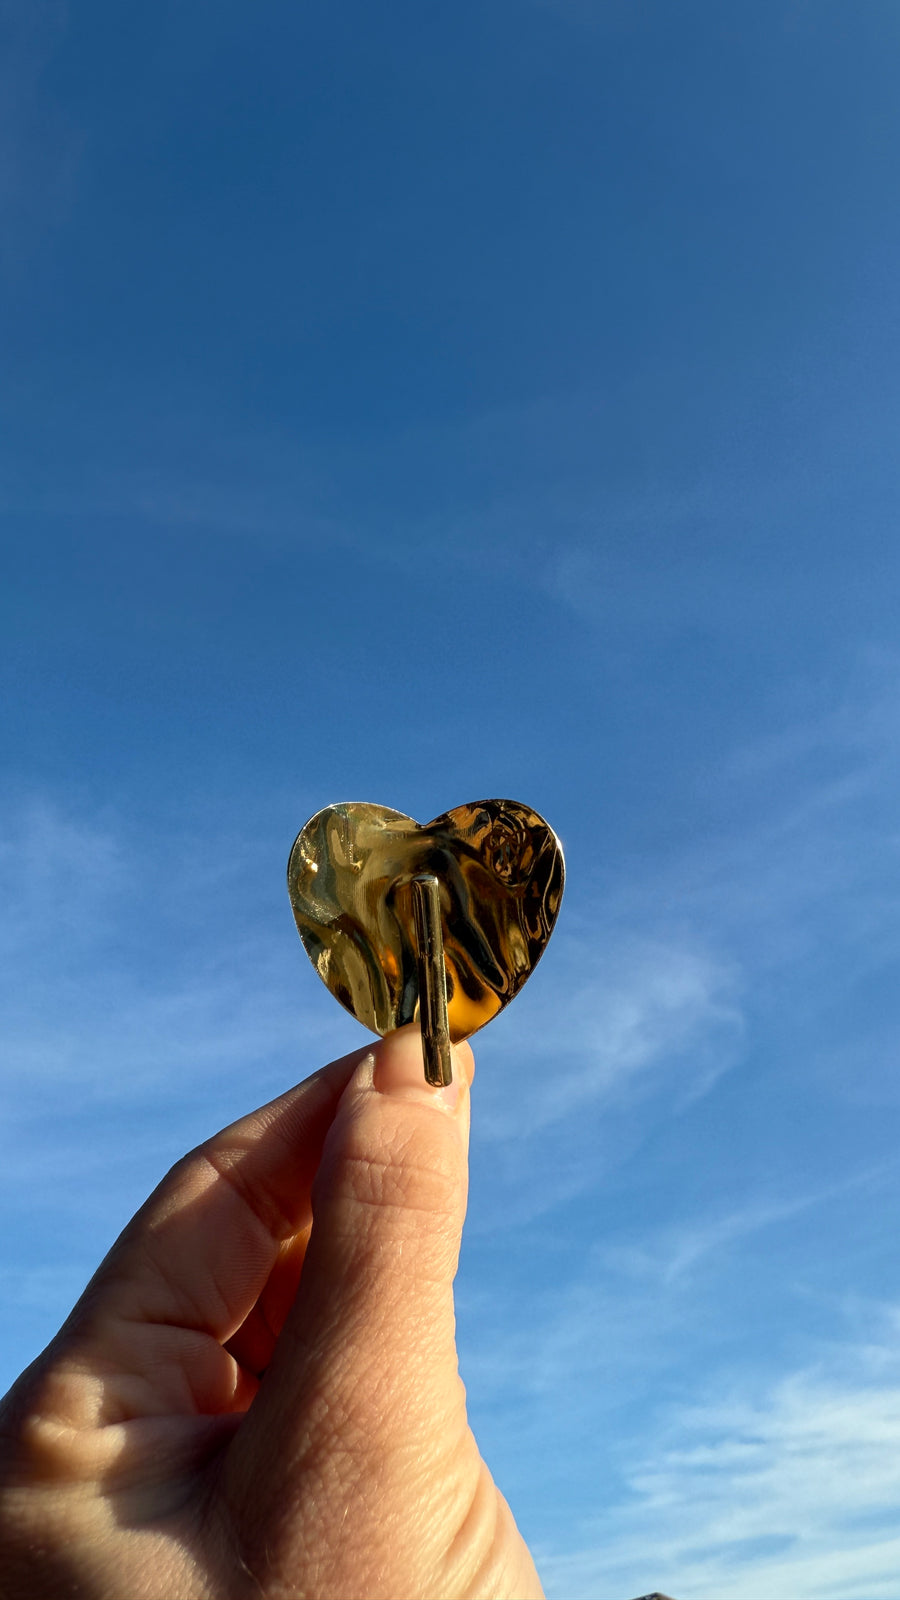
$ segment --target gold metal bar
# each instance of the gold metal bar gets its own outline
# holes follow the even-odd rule
[[[422,1035],[425,1079],[431,1085],[437,1087],[450,1085],[452,1074],[439,884],[433,874],[420,874],[412,879],[416,937],[420,1027]]]

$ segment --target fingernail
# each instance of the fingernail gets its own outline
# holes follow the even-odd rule
[[[379,1093],[401,1099],[416,1100],[449,1111],[454,1110],[459,1100],[463,1076],[458,1063],[454,1062],[453,1082],[444,1087],[432,1087],[425,1080],[421,1036],[417,1027],[399,1029],[375,1047],[375,1063],[373,1075],[373,1086]]]

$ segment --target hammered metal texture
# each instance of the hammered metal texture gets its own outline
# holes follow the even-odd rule
[[[366,1027],[382,1035],[417,1018],[418,994],[412,878],[430,872],[439,878],[450,1034],[454,1042],[469,1037],[499,1012],[519,992],[542,954],[558,914],[564,882],[563,850],[551,828],[536,812],[514,801],[493,799],[460,806],[424,826],[398,811],[368,803],[343,803],[327,807],[310,819],[297,837],[288,863],[288,888],[299,934],[317,972],[336,998]]]

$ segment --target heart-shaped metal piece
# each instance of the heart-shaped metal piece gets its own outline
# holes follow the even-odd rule
[[[557,918],[564,882],[563,854],[555,833],[536,812],[514,801],[493,799],[460,806],[423,826],[398,811],[368,803],[343,803],[324,808],[309,820],[296,839],[288,863],[288,891],[300,936],[316,971],[337,999],[365,1026],[382,1036],[418,1016],[417,952],[413,881],[425,874],[438,879],[450,1036],[455,1041],[469,1037],[499,1012],[521,989],[542,954]]]

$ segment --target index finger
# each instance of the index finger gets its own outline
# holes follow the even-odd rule
[[[98,1335],[110,1319],[166,1325],[205,1333],[224,1344],[242,1323],[266,1283],[284,1241],[304,1231],[311,1221],[310,1193],[326,1135],[345,1086],[370,1047],[365,1047],[332,1063],[280,1097],[225,1128],[178,1162],[123,1232],[91,1282],[68,1327],[102,1308],[96,1323]]]

